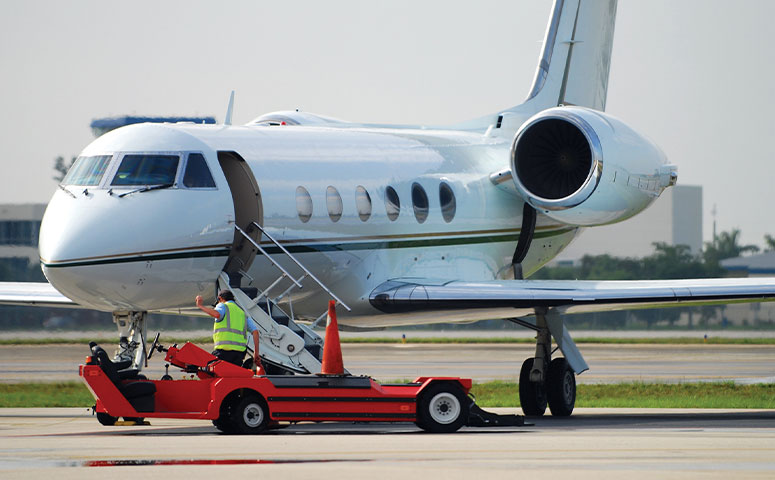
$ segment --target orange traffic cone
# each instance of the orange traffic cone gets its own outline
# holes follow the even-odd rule
[[[336,302],[330,299],[329,303],[328,314],[321,373],[325,375],[344,375],[344,370],[335,308]]]

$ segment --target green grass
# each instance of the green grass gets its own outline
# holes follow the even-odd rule
[[[775,384],[737,385],[731,382],[707,383],[651,384],[653,383],[630,383],[589,385],[578,385],[576,407],[619,408],[740,408],[775,409]],[[495,381],[473,385],[472,393],[476,396],[478,405],[485,407],[519,407],[518,385],[514,383]]]
[[[82,382],[67,382],[63,383],[35,383],[13,384],[0,384],[0,407],[5,408],[16,407],[86,407],[91,406],[95,403],[92,394]]]
[[[574,339],[575,343],[594,344],[633,344],[676,345],[699,344],[722,345],[775,345],[775,337],[737,338],[710,337],[705,339],[698,335],[697,337],[634,338],[580,337]],[[535,344],[535,339],[531,337],[518,338],[496,337],[425,337],[407,338],[405,342],[398,338],[384,337],[349,337],[341,339],[341,343],[352,344],[399,344],[403,343],[416,344]],[[17,339],[0,339],[0,345],[40,345],[63,344],[86,344],[94,339],[80,338],[75,339],[57,338],[21,338]],[[167,345],[177,344],[181,345],[188,341],[197,344],[212,344],[212,337],[180,338],[162,338],[162,344]],[[114,342],[115,338],[106,341]]]
[[[734,408],[775,409],[775,384],[736,385],[731,382],[719,383],[694,383],[670,384],[631,383],[596,385],[579,385],[576,407],[683,408]],[[87,407],[94,404],[94,399],[84,384],[79,382],[62,383],[44,383],[0,384],[0,407]],[[478,404],[483,407],[519,407],[518,384],[509,382],[493,381],[474,385],[472,392],[476,397]]]

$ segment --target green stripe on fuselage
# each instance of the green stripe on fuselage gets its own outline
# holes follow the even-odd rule
[[[488,243],[517,242],[519,238],[519,233],[512,234],[468,237],[434,238],[426,239],[370,241],[366,242],[336,243],[325,243],[301,245],[288,245],[284,247],[291,253],[307,253],[369,250],[407,248],[416,248],[483,244]],[[44,267],[51,268],[103,265],[125,263],[211,257],[225,257],[229,255],[230,249],[216,249],[212,250],[159,254],[152,254],[132,256],[81,260],[58,263],[50,263],[40,262]],[[538,239],[556,236],[571,232],[575,228],[565,228],[558,230],[536,232],[534,238]],[[281,250],[275,246],[267,246],[263,249],[270,254],[280,254]]]

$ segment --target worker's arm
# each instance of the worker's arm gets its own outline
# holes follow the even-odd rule
[[[197,296],[195,300],[198,308],[212,317],[218,319],[220,319],[221,314],[216,310],[203,304],[203,300],[201,296]]]

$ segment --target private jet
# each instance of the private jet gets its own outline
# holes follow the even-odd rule
[[[131,125],[106,133],[85,148],[52,197],[42,221],[39,246],[41,266],[50,284],[8,283],[0,285],[1,304],[67,306],[112,312],[119,336],[117,359],[132,359],[134,368],[141,368],[146,356],[146,320],[149,313],[195,314],[194,296],[213,301],[219,288],[229,288],[260,329],[260,353],[270,372],[319,373],[322,341],[313,329],[324,320],[329,300],[337,302],[340,325],[365,328],[496,319],[509,320],[536,332],[535,356],[524,360],[519,377],[520,402],[526,415],[571,415],[576,401],[576,376],[589,368],[563,322],[566,314],[624,309],[775,300],[775,278],[636,281],[532,281],[528,277],[560,253],[586,228],[624,221],[644,210],[677,181],[677,169],[654,142],[605,111],[617,0],[555,0],[534,77],[525,103],[461,124],[444,127],[353,123],[306,112],[287,111],[265,114],[242,126],[232,125],[233,95],[223,125],[182,123]]]

